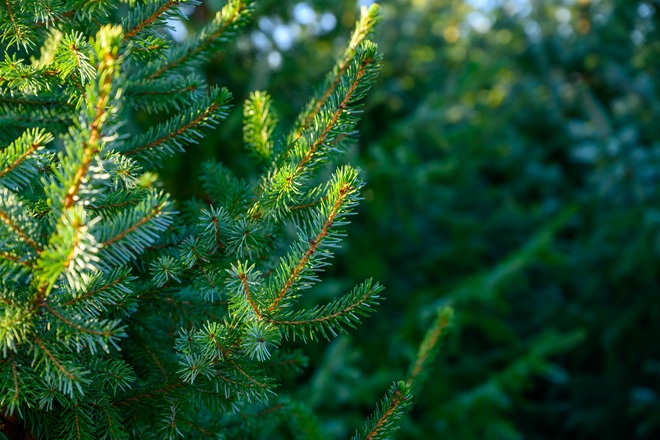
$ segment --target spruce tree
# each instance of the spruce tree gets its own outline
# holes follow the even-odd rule
[[[305,309],[297,300],[316,283],[339,245],[364,183],[355,167],[334,165],[354,136],[361,101],[377,75],[380,55],[368,37],[379,18],[377,6],[363,11],[348,46],[287,135],[282,135],[268,93],[255,91],[244,104],[244,144],[263,172],[253,180],[242,180],[216,160],[201,164],[203,196],[177,203],[163,189],[156,174],[164,159],[199,141],[204,130],[215,129],[231,110],[231,92],[205,82],[199,67],[237,34],[250,18],[251,4],[243,0],[230,0],[203,29],[180,45],[166,35],[167,19],[181,15],[180,6],[197,4],[192,0],[4,0],[0,12],[4,59],[0,63],[0,428],[5,438],[123,439],[128,438],[248,438],[282,430],[301,438],[325,438],[318,417],[277,387],[287,377],[299,375],[308,363],[304,352],[291,343],[330,338],[355,327],[381,300],[382,285],[369,279],[328,303]],[[356,435],[356,440],[390,437],[432,362],[451,317],[451,309],[442,309],[422,344],[407,379],[395,383]],[[138,112],[148,112],[163,120],[140,134],[130,119]]]

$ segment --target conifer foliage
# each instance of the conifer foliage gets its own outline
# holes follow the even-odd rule
[[[343,229],[357,204],[363,183],[354,167],[341,166],[325,180],[321,171],[342,153],[354,133],[360,103],[377,74],[380,54],[367,38],[377,20],[377,7],[364,11],[348,47],[287,136],[277,139],[277,119],[267,92],[254,92],[244,106],[244,142],[264,170],[257,184],[240,180],[217,161],[202,165],[203,198],[178,205],[160,187],[156,172],[163,159],[183,150],[228,116],[232,94],[226,89],[207,85],[197,69],[246,25],[252,6],[245,0],[230,0],[200,32],[178,46],[162,32],[168,19],[180,15],[180,7],[197,1],[4,0],[0,12],[0,29],[4,55],[0,67],[0,427],[7,438],[121,439],[126,438],[246,438],[284,423],[299,437],[323,437],[317,419],[302,405],[277,392],[278,380],[301,371],[308,362],[302,352],[288,347],[287,341],[327,339],[356,326],[379,303],[382,286],[369,279],[328,303],[305,309],[297,301],[316,282],[344,236]],[[449,322],[450,311],[444,309],[423,344],[408,381],[396,382],[356,438],[387,438],[409,402],[413,382],[434,358],[440,338]],[[169,116],[140,134],[128,122],[135,110]]]

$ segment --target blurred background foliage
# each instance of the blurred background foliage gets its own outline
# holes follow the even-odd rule
[[[325,425],[329,438],[345,438],[353,432],[393,380],[403,377],[437,305],[454,303],[457,320],[443,354],[398,437],[402,439],[452,438],[457,439],[579,438],[584,439],[660,438],[660,301],[659,296],[660,230],[660,93],[659,1],[655,0],[393,0],[381,2],[384,19],[376,39],[385,55],[381,78],[364,107],[360,139],[346,159],[361,166],[368,183],[359,214],[348,229],[349,237],[321,287],[310,293],[310,302],[330,296],[372,275],[386,286],[386,300],[376,315],[351,334],[312,349],[311,372],[283,388],[307,398]],[[216,158],[249,180],[257,168],[242,146],[240,106],[251,90],[269,90],[284,133],[345,44],[362,0],[261,0],[256,7],[255,20],[232,47],[205,66],[210,82],[227,86],[234,94],[236,107],[228,121],[194,149],[169,161],[163,176],[179,201],[198,193],[199,160]],[[209,0],[194,10],[185,25],[174,23],[178,37],[200,26],[209,14],[222,6],[222,0]],[[152,124],[153,115],[136,114],[137,123]]]

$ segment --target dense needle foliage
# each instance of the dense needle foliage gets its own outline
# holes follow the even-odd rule
[[[321,423],[304,403],[289,396],[280,383],[301,373],[308,362],[301,343],[333,337],[355,327],[381,300],[382,285],[369,279],[335,298],[309,306],[299,301],[316,283],[343,239],[345,226],[359,201],[363,182],[355,168],[337,162],[353,140],[361,102],[377,75],[381,56],[368,37],[378,19],[378,7],[364,9],[346,49],[286,135],[282,133],[268,93],[254,91],[244,105],[243,140],[259,171],[245,180],[217,161],[201,163],[201,195],[179,204],[164,190],[156,173],[167,158],[195,143],[231,113],[230,90],[207,83],[199,69],[240,32],[251,16],[252,4],[242,0],[230,0],[184,43],[176,44],[165,32],[168,21],[182,16],[181,6],[197,6],[197,1],[5,0],[0,15],[4,56],[0,65],[0,427],[7,438],[219,438],[280,437],[327,438]],[[395,383],[354,438],[361,439],[386,438],[392,434],[424,377],[452,317],[450,308],[439,310],[406,379]],[[151,114],[156,121],[141,131],[133,121],[134,115]]]

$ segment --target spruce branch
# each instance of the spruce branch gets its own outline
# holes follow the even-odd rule
[[[331,256],[330,248],[337,247],[342,235],[335,229],[346,224],[345,218],[352,213],[352,209],[358,204],[358,192],[363,183],[359,178],[355,169],[348,167],[342,167],[336,171],[328,185],[325,198],[311,215],[311,219],[306,228],[300,228],[298,233],[299,239],[292,247],[289,253],[282,259],[269,284],[269,291],[276,292],[267,308],[267,312],[272,312],[278,308],[281,301],[286,300],[288,295],[295,299],[295,291],[309,288],[313,282],[317,281],[316,273],[328,264],[326,260]],[[293,290],[294,294],[290,295]]]
[[[38,173],[39,169],[43,169],[50,157],[42,153],[46,145],[53,140],[52,134],[48,133],[43,129],[32,129],[25,132],[20,138],[13,142],[6,148],[0,151],[0,185],[16,190],[27,186],[34,180]]]
[[[181,284],[181,277],[183,272],[183,268],[178,261],[171,257],[164,255],[151,263],[150,267],[150,271],[152,279],[157,286],[162,286],[171,280]]]
[[[362,431],[355,434],[353,440],[389,439],[398,428],[398,422],[404,415],[407,408],[412,402],[412,390],[421,388],[428,377],[429,371],[439,351],[440,343],[445,336],[453,318],[453,308],[445,307],[437,310],[436,318],[428,330],[418,352],[415,360],[411,367],[406,381],[396,382],[367,421]]]
[[[72,402],[62,408],[59,419],[60,421],[57,432],[60,436],[69,435],[71,439],[81,440],[92,439],[95,429],[91,408],[82,406],[78,403]]]
[[[354,440],[369,440],[386,439],[390,438],[397,429],[399,420],[403,417],[405,410],[410,404],[411,396],[408,383],[400,381],[393,384],[387,394],[379,404],[374,412],[367,421],[361,432],[357,432],[352,438]]]
[[[204,300],[214,303],[218,303],[217,298],[222,297],[224,290],[222,287],[226,279],[226,275],[224,271],[202,266],[199,273],[193,276],[192,282],[195,290]]]
[[[5,356],[5,359],[0,361],[0,387],[0,408],[3,408],[5,413],[11,416],[18,411],[25,399],[25,382],[23,374],[19,374],[19,367],[17,363],[16,355]]]
[[[243,214],[236,219],[228,222],[226,229],[223,232],[224,241],[226,245],[226,253],[240,259],[248,257],[255,260],[273,248],[273,239],[274,231],[272,225],[268,222],[256,220]]]
[[[86,181],[91,168],[103,168],[93,165],[102,149],[102,143],[104,139],[103,127],[113,113],[117,111],[117,95],[113,96],[116,87],[114,83],[119,75],[119,67],[121,62],[118,52],[122,28],[107,26],[98,31],[94,45],[95,58],[98,60],[97,75],[98,82],[87,84],[85,96],[86,107],[83,113],[78,130],[70,132],[65,141],[66,148],[64,153],[60,153],[58,166],[55,172],[55,176],[59,182],[51,182],[49,191],[53,204],[63,199],[63,209],[68,209],[81,199],[79,192]],[[82,148],[78,147],[81,142]]]
[[[227,289],[230,298],[229,307],[230,313],[238,319],[249,317],[254,315],[259,319],[263,318],[263,310],[265,305],[261,294],[256,294],[257,289],[260,289],[262,276],[261,272],[257,270],[255,264],[249,265],[247,261],[243,263],[239,261],[236,265],[232,264],[230,269],[225,269],[230,275],[226,282]]]
[[[313,125],[294,141],[290,150],[284,150],[274,161],[274,167],[262,182],[260,197],[250,211],[251,215],[256,217],[269,216],[280,218],[286,215],[292,206],[298,205],[298,200],[302,192],[301,187],[308,181],[311,174],[320,164],[329,159],[333,153],[338,153],[343,149],[340,141],[345,138],[347,133],[351,133],[358,120],[356,106],[359,100],[363,98],[377,74],[380,56],[374,43],[364,41],[357,49],[349,67],[341,78],[341,84],[333,93],[321,112],[315,116]]]
[[[69,344],[74,347],[76,351],[80,352],[88,349],[93,356],[97,350],[97,346],[101,348],[104,352],[109,353],[110,346],[116,349],[119,348],[117,344],[119,338],[126,337],[125,329],[125,325],[122,325],[120,320],[116,320],[94,319],[98,317],[93,315],[86,318],[74,310],[73,316],[66,316],[68,309],[61,310],[55,306],[51,306],[48,301],[42,300],[40,304],[49,314],[57,319],[48,322],[62,322],[67,328],[60,333],[60,338],[64,343]],[[68,333],[68,329],[74,330]]]
[[[21,135],[26,129],[33,128],[43,128],[51,132],[60,132],[66,129],[70,123],[74,112],[68,111],[60,111],[60,108],[44,106],[12,105],[0,104],[0,125],[3,129],[0,133],[0,140],[8,142],[15,139]]]
[[[31,24],[29,15],[25,14],[24,8],[24,4],[11,0],[4,0],[5,8],[0,9],[0,42],[10,45],[22,46],[27,51],[35,45],[36,32],[34,28]]]
[[[204,209],[199,219],[199,225],[202,232],[201,238],[207,243],[207,247],[212,254],[220,250],[224,250],[226,247],[223,236],[227,229],[230,218],[227,212],[224,208],[214,208],[212,205],[208,210]]]
[[[27,208],[27,204],[22,200],[17,195],[6,188],[0,187],[0,231],[2,238],[0,242],[0,250],[18,255],[26,255],[28,260],[33,258],[41,253],[43,249],[43,245],[41,241],[39,224],[35,222]]]
[[[146,197],[150,190],[143,188],[131,188],[133,189],[118,190],[98,198],[100,199],[89,206],[89,211],[102,216],[110,216],[123,211],[125,208],[137,206]]]
[[[172,42],[156,35],[148,35],[138,39],[131,40],[129,56],[135,63],[149,63],[160,59],[172,46]]]
[[[90,62],[92,55],[93,48],[81,32],[73,31],[72,33],[64,35],[59,42],[55,53],[53,67],[58,70],[58,75],[62,81],[67,80],[72,77],[76,78],[79,84],[83,86],[96,77],[97,72]]]
[[[307,105],[305,110],[300,114],[292,131],[288,138],[288,144],[291,145],[301,136],[303,131],[308,129],[310,125],[340,84],[342,77],[348,69],[357,49],[360,45],[374,30],[380,19],[380,8],[378,4],[374,3],[368,8],[362,7],[359,19],[356,24],[348,45],[345,50],[343,55],[338,61],[331,72],[330,71],[326,77],[323,85]]]
[[[331,93],[331,97],[337,97],[329,102],[329,116],[318,118],[319,114],[315,118],[326,123],[320,125],[324,128],[319,132],[313,133],[312,142],[308,142],[309,148],[301,156],[298,149],[294,149],[292,153],[297,162],[297,172],[301,171],[305,164],[313,159],[318,149],[332,140],[346,134],[355,123],[356,119],[350,117],[352,113],[348,107],[362,98],[365,94],[374,78],[380,57],[374,44],[369,42],[364,42],[358,47],[354,61],[347,67],[345,80],[341,82],[340,94],[335,95]],[[341,127],[341,131],[333,132],[337,127]]]
[[[108,316],[125,316],[136,310],[135,301],[132,294],[134,288],[133,284],[137,278],[131,275],[131,267],[120,267],[107,272],[96,272],[82,290],[71,290],[67,296],[63,295],[59,301],[61,306],[80,314],[84,313],[97,316],[102,314]]]
[[[2,315],[0,315],[0,348],[5,359],[12,353],[17,353],[20,346],[34,333],[35,327],[35,322],[37,314],[35,308],[16,302],[12,301],[8,302],[0,303],[0,310],[2,310]],[[8,292],[4,291],[2,293],[3,297],[8,296]]]
[[[101,223],[99,230],[98,241],[101,247],[100,256],[103,264],[112,267],[124,264],[134,259],[160,238],[160,234],[170,226],[174,212],[170,210],[170,202],[167,195],[153,189],[135,206],[125,210],[108,220]]]
[[[262,320],[254,320],[249,321],[242,335],[242,351],[251,359],[261,362],[268,360],[271,356],[271,350],[276,348],[280,345],[281,339],[281,334],[278,328],[271,323],[265,322]]]
[[[124,30],[124,41],[132,39],[143,33],[152,32],[160,27],[165,26],[168,19],[181,16],[179,6],[185,4],[192,6],[200,3],[196,0],[158,0],[144,4],[139,4],[134,7],[122,22],[122,27]]]
[[[8,113],[13,113],[22,111],[23,108],[27,109],[37,107],[42,109],[46,108],[61,107],[58,111],[67,112],[72,110],[75,106],[56,94],[51,95],[46,92],[42,92],[37,95],[21,95],[8,93],[0,96],[0,105],[4,106]]]
[[[45,375],[44,379],[52,385],[56,389],[69,397],[73,397],[77,394],[83,394],[83,385],[88,384],[88,379],[83,377],[85,373],[80,367],[66,360],[55,346],[43,340],[38,335],[32,335],[32,340],[36,343],[30,348],[33,350],[34,358],[33,364],[37,370],[41,370]]]
[[[147,80],[129,83],[126,92],[126,97],[129,105],[137,109],[143,109],[150,113],[154,113],[173,109],[180,111],[191,102],[195,102],[203,98],[202,87],[203,82],[197,75],[193,74],[182,78],[177,77],[171,78],[166,77],[153,80]]]
[[[0,63],[0,85],[6,86],[11,92],[18,92],[20,95],[29,96],[33,99],[38,93],[50,88],[51,77],[57,74],[56,70],[42,66],[36,65],[26,65],[23,59],[17,58],[17,53],[12,54],[5,54],[5,58]]]
[[[68,13],[65,8],[66,4],[64,2],[56,0],[34,0],[28,3],[35,18],[38,26],[44,26],[48,28],[58,20],[62,19]]]
[[[105,155],[102,165],[108,175],[105,181],[107,187],[111,188],[113,192],[104,194],[99,194],[96,201],[92,201],[89,206],[96,208],[102,204],[107,204],[108,199],[119,200],[113,196],[118,192],[129,192],[132,194],[148,192],[150,175],[145,173],[143,168],[137,161],[116,152],[112,152]]]
[[[277,123],[277,117],[271,107],[271,98],[267,93],[258,91],[251,93],[245,103],[243,117],[243,133],[244,143],[255,156],[259,159],[265,161],[269,159],[272,153],[274,145],[272,138],[275,127]]]
[[[248,19],[251,1],[230,0],[205,28],[180,46],[160,33],[185,3],[198,4],[197,0],[29,0],[0,0],[12,9],[0,9],[0,40],[31,50],[31,63],[19,58],[12,47],[0,63],[0,126],[0,189],[0,422],[12,413],[32,436],[66,438],[197,437],[244,432],[243,427],[278,425],[293,413],[289,429],[321,438],[320,426],[307,407],[284,398],[274,400],[275,378],[298,375],[308,362],[302,352],[281,347],[283,337],[310,339],[326,338],[354,327],[377,304],[382,286],[369,280],[328,304],[297,311],[287,309],[304,289],[313,286],[344,234],[340,229],[358,202],[361,181],[353,168],[341,167],[319,185],[320,168],[340,152],[354,131],[360,101],[375,76],[379,57],[375,45],[365,40],[376,19],[376,7],[364,12],[343,56],[312,103],[301,114],[285,154],[275,147],[276,116],[266,92],[253,92],[244,109],[244,142],[265,163],[270,164],[262,179],[239,179],[219,163],[207,162],[202,173],[203,200],[191,202],[188,216],[177,217],[169,196],[160,191],[157,176],[152,172],[166,157],[201,139],[204,127],[215,127],[228,114],[230,95],[227,89],[207,88],[198,68],[224,45]],[[122,123],[133,109],[176,114],[140,135],[128,136]],[[298,236],[288,250],[282,245],[291,219]],[[121,20],[122,26],[103,25]],[[376,427],[388,425],[378,418]]]
[[[227,116],[231,95],[227,89],[212,87],[208,96],[196,103],[190,108],[166,122],[153,127],[145,134],[137,137],[119,148],[119,152],[127,156],[135,156],[144,164],[156,164],[161,162],[163,158],[171,155],[178,151],[183,151],[183,147],[188,144],[195,143],[202,137],[200,127],[214,127]]]
[[[185,384],[180,381],[174,381],[170,383],[165,382],[153,387],[136,390],[137,392],[133,394],[129,394],[122,399],[115,402],[114,405],[118,407],[125,406],[145,405],[145,401],[162,398],[175,397],[173,394],[179,391],[183,388],[185,388]]]
[[[40,292],[47,295],[60,276],[64,275],[70,287],[77,290],[82,289],[97,270],[100,260],[98,256],[99,244],[91,231],[100,218],[89,220],[87,214],[79,205],[63,212],[58,221],[54,232],[51,236],[47,246],[40,254],[35,267],[34,280]]]
[[[453,309],[447,306],[438,310],[434,322],[427,331],[422,343],[420,345],[418,353],[415,360],[410,369],[406,383],[413,390],[421,389],[428,377],[429,371],[440,349],[440,342],[444,339],[453,319]]]
[[[187,43],[175,48],[165,61],[155,64],[154,68],[149,70],[146,75],[146,79],[154,79],[177,70],[182,70],[195,65],[209,58],[212,54],[216,52],[248,21],[251,2],[243,0],[230,0],[227,4],[217,13],[211,23],[195,35],[190,38]]]
[[[367,280],[347,294],[342,296],[328,304],[310,310],[292,311],[265,316],[264,320],[280,328],[287,337],[291,336],[300,338],[305,342],[309,339],[316,340],[319,332],[325,339],[329,339],[347,331],[347,328],[355,328],[361,317],[369,316],[373,311],[373,307],[377,305],[380,298],[378,294],[384,289],[381,285],[371,280]]]
[[[99,26],[103,25],[100,20],[104,19],[106,20],[118,6],[118,2],[111,2],[103,0],[80,0],[74,5],[79,8],[75,10],[75,14],[78,18],[93,22]]]

